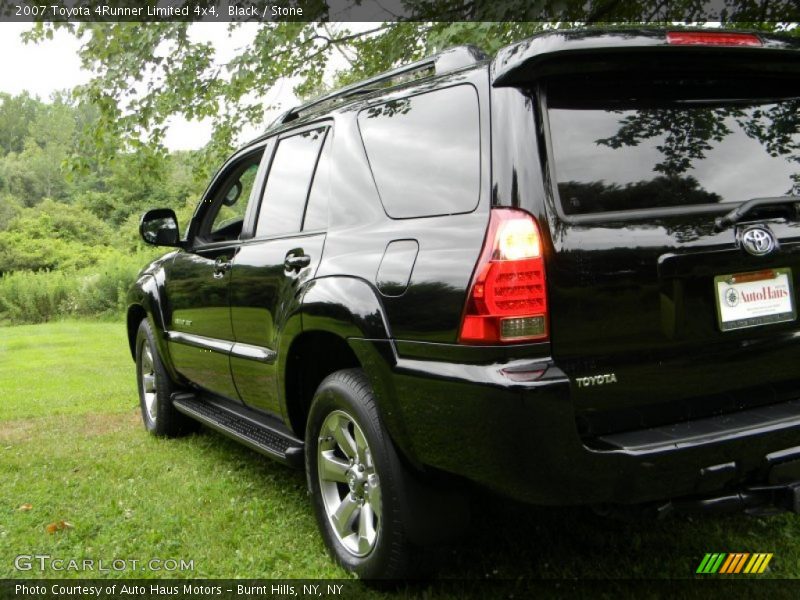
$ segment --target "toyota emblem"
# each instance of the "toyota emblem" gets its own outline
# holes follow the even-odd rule
[[[757,227],[750,227],[744,230],[741,235],[741,242],[745,250],[750,254],[756,256],[763,256],[768,254],[775,250],[777,244],[774,236],[771,231],[763,227],[755,226]]]

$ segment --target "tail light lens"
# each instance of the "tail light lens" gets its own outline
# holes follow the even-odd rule
[[[540,230],[534,218],[524,211],[513,209],[492,209],[486,239],[470,286],[458,341],[471,344],[514,343],[525,341],[544,340],[548,338],[548,324],[546,278]]]
[[[677,31],[673,32],[667,32],[667,42],[671,45],[694,45],[717,46],[762,46],[761,40],[756,34],[742,33],[709,32],[683,31],[685,32]]]

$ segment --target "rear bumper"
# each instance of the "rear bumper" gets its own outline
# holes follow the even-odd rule
[[[364,363],[376,387],[391,434],[406,455],[416,463],[462,476],[513,498],[542,505],[635,504],[682,498],[724,497],[726,493],[761,485],[784,486],[800,481],[800,401],[712,419],[704,419],[670,429],[660,428],[613,436],[587,443],[579,437],[570,396],[570,381],[553,362],[527,359],[489,365],[463,365],[433,361],[396,358],[389,342],[364,341],[354,346],[358,354],[372,357]]]

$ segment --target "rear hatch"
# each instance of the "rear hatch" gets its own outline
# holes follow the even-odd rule
[[[585,437],[645,428],[800,398],[800,322],[797,318],[797,290],[800,285],[800,125],[800,83],[796,59],[775,61],[755,48],[745,56],[740,48],[714,48],[707,54],[678,52],[666,47],[643,63],[640,56],[625,69],[625,55],[617,52],[605,71],[600,59],[590,73],[560,67],[530,86],[539,102],[550,189],[549,221],[553,252],[547,261],[553,357],[571,378],[579,428]]]

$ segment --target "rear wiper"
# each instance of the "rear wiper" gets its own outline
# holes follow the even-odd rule
[[[716,231],[721,231],[740,221],[746,215],[754,209],[762,206],[773,205],[793,205],[800,202],[800,196],[795,196],[789,195],[787,196],[759,198],[752,199],[743,203],[734,209],[722,216],[715,219],[714,223]]]

